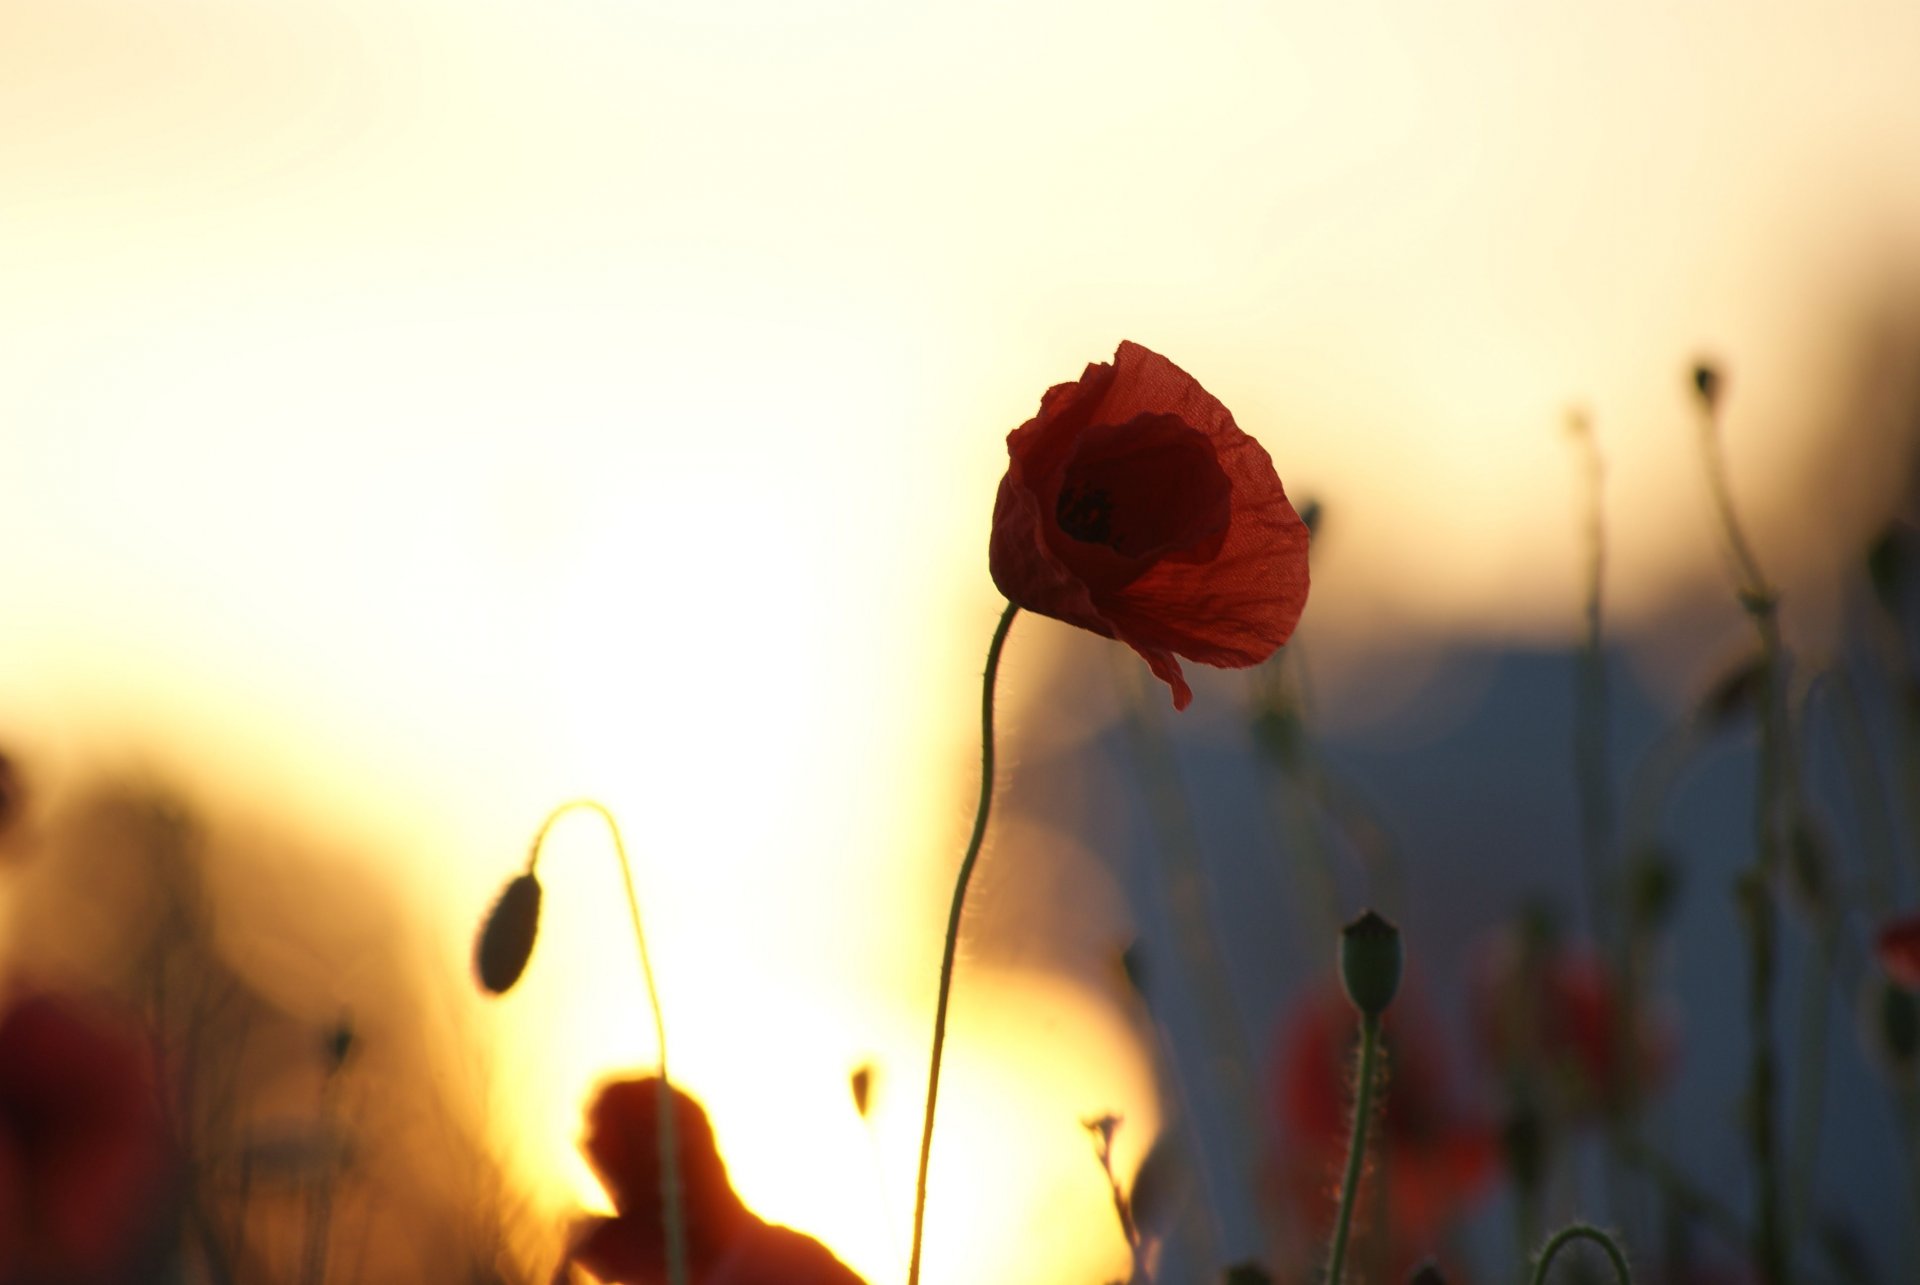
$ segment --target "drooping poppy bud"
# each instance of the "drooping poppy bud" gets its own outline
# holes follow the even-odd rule
[[[1273,1277],[1257,1263],[1250,1261],[1229,1266],[1223,1278],[1223,1285],[1272,1285]]]
[[[850,1074],[850,1090],[857,1113],[863,1118],[867,1117],[870,1107],[874,1072],[872,1063],[863,1063]]]
[[[1718,367],[1709,360],[1702,359],[1695,364],[1692,371],[1692,382],[1695,393],[1709,412],[1716,410],[1724,387],[1724,378]]]
[[[506,885],[484,923],[476,946],[475,963],[477,977],[483,989],[493,994],[503,994],[517,982],[526,968],[537,935],[542,889],[536,876],[530,872],[518,876]]]
[[[1410,1285],[1446,1285],[1446,1278],[1435,1261],[1429,1260],[1417,1268],[1410,1280]]]
[[[1341,929],[1340,968],[1342,983],[1349,999],[1364,1017],[1376,1018],[1385,1013],[1397,992],[1402,968],[1402,951],[1399,931],[1394,924],[1370,909]]]

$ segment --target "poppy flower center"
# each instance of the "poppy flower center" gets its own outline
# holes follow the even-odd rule
[[[1098,425],[1087,429],[1063,472],[1054,515],[1061,533],[1078,542],[1104,546],[1129,559],[1148,559],[1177,553],[1198,562],[1215,556],[1229,524],[1231,485],[1207,436],[1174,415],[1148,413],[1116,425]]]

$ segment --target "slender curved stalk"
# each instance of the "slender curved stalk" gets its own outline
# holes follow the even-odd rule
[[[1363,1017],[1358,1063],[1358,1082],[1353,1124],[1326,1277],[1327,1285],[1340,1285],[1355,1200],[1363,1166],[1369,1118],[1372,1112],[1381,1020],[1376,1016]]]
[[[1551,1264],[1561,1249],[1575,1240],[1584,1239],[1600,1246],[1607,1256],[1613,1268],[1616,1279],[1621,1285],[1631,1285],[1632,1276],[1623,1253],[1610,1235],[1598,1228],[1587,1224],[1575,1223],[1563,1228],[1552,1237],[1543,1248],[1537,1260],[1531,1279],[1533,1285],[1544,1285]]]
[[[666,1035],[660,1000],[643,928],[629,857],[620,828],[610,809],[593,798],[581,798],[563,803],[551,810],[536,833],[529,851],[527,874],[534,874],[548,834],[558,819],[572,810],[592,811],[604,821],[610,833],[621,868],[631,923],[654,1025],[659,1069],[656,1095],[658,1116],[657,1133],[669,1285],[689,1285],[687,1232],[671,1086],[669,1078]]]
[[[982,735],[980,791],[971,836],[957,876],[944,941],[931,1050],[927,1096],[917,1175],[908,1279],[909,1285],[918,1285],[929,1165],[942,1059],[960,925],[967,889],[982,846],[990,811],[994,784],[994,696],[1000,660],[1008,634],[1019,607],[1010,601],[1002,615],[988,649],[982,687]]]

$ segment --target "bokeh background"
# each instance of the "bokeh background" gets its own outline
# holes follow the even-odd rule
[[[1726,370],[1730,480],[1805,664],[1841,653],[1861,553],[1907,498],[1920,397],[1920,10],[1911,5],[1084,3],[520,3],[3,0],[0,41],[0,729],[36,808],[9,870],[14,975],[86,969],[97,940],[32,932],[50,865],[102,793],[163,780],[203,819],[213,951],[295,1029],[350,1021],[499,1166],[522,1256],[604,1198],[575,1153],[581,1104],[599,1078],[655,1056],[605,837],[583,816],[556,831],[542,950],[524,989],[484,1007],[464,981],[470,930],[550,806],[591,794],[623,818],[654,943],[677,1073],[711,1108],[739,1187],[762,1214],[814,1231],[873,1280],[900,1275],[939,925],[971,804],[979,663],[997,608],[983,553],[1005,434],[1056,384],[1132,337],[1195,373],[1269,449],[1290,491],[1324,505],[1301,649],[1313,668],[1313,717],[1405,850],[1417,960],[1445,996],[1475,935],[1536,892],[1577,902],[1569,652],[1580,631],[1582,473],[1564,421],[1586,413],[1605,459],[1606,592],[1623,774],[1742,642],[1700,470],[1686,372],[1705,353]],[[1081,1120],[1112,1110],[1127,1171],[1179,1094],[1116,959],[1162,932],[1124,728],[1141,706],[1130,658],[1031,618],[1017,626],[1003,683],[1008,798],[970,914],[929,1234],[928,1282],[1101,1280],[1126,1264]],[[1253,1051],[1327,951],[1301,934],[1283,845],[1261,837],[1243,675],[1202,675],[1194,713],[1165,727],[1212,837],[1203,844],[1237,1016]],[[1679,952],[1689,1054],[1674,1116],[1707,1182],[1737,1177],[1738,968],[1724,884],[1741,859],[1738,744],[1696,783],[1699,927]],[[1897,1157],[1829,1149],[1832,1182],[1885,1253],[1895,1252]],[[311,1101],[267,1065],[256,1124],[298,1130]],[[1257,1214],[1226,1207],[1221,1235],[1249,1245]],[[864,1064],[877,1088],[863,1119],[846,1082]]]

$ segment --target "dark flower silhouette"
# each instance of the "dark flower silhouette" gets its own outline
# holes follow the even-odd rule
[[[146,1044],[136,1035],[68,1000],[44,994],[17,998],[0,1018],[0,1282],[113,1280],[125,1269],[154,1223],[167,1151],[163,1121]]]
[[[1525,929],[1501,936],[1486,950],[1470,989],[1474,1032],[1487,1063],[1503,1072],[1523,1074],[1562,1117],[1581,1118],[1623,1108],[1661,1082],[1674,1065],[1676,1042],[1670,1025],[1644,1009],[1633,1016],[1631,1032],[1624,1029],[1619,993],[1602,959],[1590,950],[1561,944]]]
[[[1445,1080],[1438,1037],[1409,996],[1403,996],[1381,1021],[1385,1053],[1384,1102],[1369,1141],[1370,1161],[1358,1209],[1377,1208],[1379,1179],[1385,1177],[1385,1224],[1392,1243],[1395,1270],[1403,1275],[1432,1250],[1435,1234],[1488,1190],[1496,1171],[1497,1143],[1492,1127],[1453,1097]],[[1340,1175],[1348,1144],[1353,1102],[1353,1052],[1358,1040],[1359,1017],[1338,986],[1325,986],[1304,997],[1283,1026],[1271,1086],[1281,1134],[1276,1152],[1281,1189],[1307,1236],[1322,1240],[1334,1223]]]
[[[1920,912],[1887,922],[1878,935],[1876,945],[1878,958],[1888,977],[1897,984],[1909,990],[1920,991]]]
[[[1130,645],[1171,688],[1176,709],[1184,709],[1192,698],[1175,655],[1218,667],[1245,667],[1263,662],[1291,636],[1308,597],[1307,528],[1290,504],[1265,449],[1239,429],[1225,407],[1180,368],[1144,347],[1125,341],[1111,363],[1090,364],[1078,381],[1050,388],[1037,415],[1008,435],[1009,467],[996,498],[989,552],[993,582],[1016,605]]]
[[[707,1116],[698,1103],[677,1089],[671,1091],[688,1238],[690,1278],[694,1285],[865,1285],[822,1244],[796,1231],[761,1220],[745,1207],[731,1186]],[[583,1221],[569,1258],[609,1285],[655,1285],[668,1279],[659,1166],[659,1081],[652,1077],[613,1082],[602,1088],[589,1110],[583,1149],[610,1196],[617,1214]]]

